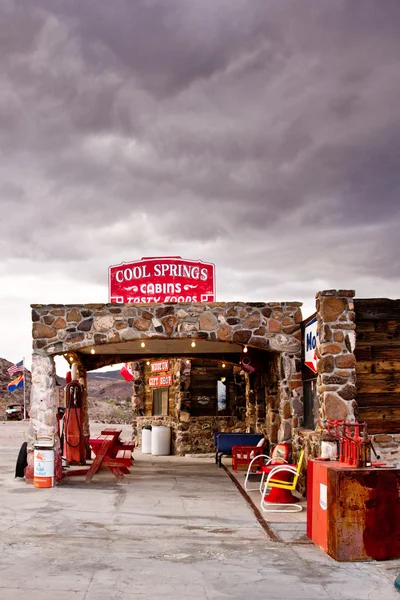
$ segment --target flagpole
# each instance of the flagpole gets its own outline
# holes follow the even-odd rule
[[[24,390],[24,420],[26,420],[26,389],[25,370],[25,357],[23,357],[23,370],[24,384],[23,388]]]

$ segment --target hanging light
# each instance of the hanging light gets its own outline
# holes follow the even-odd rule
[[[141,343],[141,347],[144,348],[145,347],[145,343],[143,340]]]
[[[225,368],[226,366],[226,364],[224,363],[222,363],[222,368]]]
[[[190,359],[186,360],[186,364],[190,364],[190,360],[188,360]]]
[[[146,365],[149,366],[150,366],[150,361],[146,361]]]
[[[73,356],[70,356],[69,359],[70,362],[73,362],[74,358],[73,360]]]
[[[221,377],[220,380],[221,382],[225,382],[226,381],[226,377]]]
[[[92,347],[91,352],[92,355],[95,354],[95,349],[93,348]]]
[[[246,345],[245,345],[243,349],[243,352],[246,353],[248,352],[248,349]]]
[[[196,346],[196,342],[194,341],[191,342],[191,347],[195,348],[194,347]]]

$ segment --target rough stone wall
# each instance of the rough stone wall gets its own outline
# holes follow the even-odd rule
[[[307,430],[296,429],[294,431],[292,448],[293,458],[293,462],[296,463],[302,448],[305,452],[303,466],[301,476],[299,477],[298,490],[304,497],[306,494],[306,483],[307,461],[310,459],[315,458],[320,456],[320,449],[321,437],[319,432],[311,432]]]
[[[266,435],[272,445],[278,443],[278,433],[280,425],[279,402],[279,371],[280,355],[277,353],[270,355],[265,376],[265,391],[266,413],[266,421],[265,425],[266,429]]]
[[[293,429],[302,425],[304,412],[303,405],[303,390],[301,370],[301,352],[292,353],[282,352],[280,358],[279,385],[279,414],[280,426],[278,434],[278,442],[289,442],[292,438]]]
[[[32,382],[30,404],[30,421],[28,431],[28,466],[26,472],[26,482],[33,482],[33,446],[35,438],[54,436],[55,440],[55,478],[58,482],[62,477],[62,465],[60,441],[57,435],[57,422],[56,418],[57,410],[57,396],[55,388],[55,365],[53,357],[36,354],[32,358],[32,365],[31,369],[32,377]]]
[[[317,366],[318,370],[317,387],[321,419],[333,419],[354,421],[357,416],[357,405],[355,400],[357,392],[356,383],[355,332],[356,328],[353,297],[355,293],[353,290],[330,290],[319,292],[316,296],[319,342],[317,346]]]
[[[374,448],[380,457],[379,462],[385,462],[389,466],[395,468],[400,468],[400,434],[377,434],[372,436],[371,436]],[[372,451],[372,461],[378,460]]]
[[[273,351],[292,353],[299,352],[301,345],[301,303],[202,303],[147,305],[88,304],[84,305],[32,305],[33,337],[33,351],[43,350],[51,355],[74,351],[98,345],[143,339],[193,338],[238,343]]]

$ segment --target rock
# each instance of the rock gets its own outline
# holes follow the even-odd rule
[[[269,343],[271,349],[277,351],[281,352],[296,353],[301,350],[301,342],[295,338],[291,336],[286,336],[285,334],[281,334],[277,333],[274,337],[270,338]]]
[[[218,321],[214,314],[210,311],[206,311],[200,315],[199,322],[199,330],[210,331],[215,330],[218,326]]]
[[[274,319],[270,319],[269,322],[269,331],[272,333],[277,333],[281,332],[282,328],[282,326],[281,322]]]
[[[239,343],[245,344],[248,343],[249,339],[251,338],[252,332],[248,330],[239,330],[233,333],[233,341]]]
[[[242,326],[246,329],[253,329],[258,328],[261,322],[261,318],[260,313],[256,312],[254,312],[244,319]]]
[[[289,402],[286,402],[283,407],[282,415],[283,419],[288,419],[290,418],[292,413],[291,406]]]
[[[94,318],[94,330],[97,331],[101,332],[105,332],[111,329],[112,329],[114,323],[114,319],[111,315],[108,315],[104,316],[98,316]]]
[[[331,420],[346,420],[348,417],[348,411],[347,404],[340,398],[336,394],[332,393],[326,393],[324,397],[325,405],[325,413],[326,419]]]
[[[287,441],[291,439],[291,424],[290,419],[286,421],[282,422],[279,430],[279,434],[278,438],[280,442],[282,442]]]
[[[355,368],[356,364],[356,360],[354,355],[352,354],[342,354],[338,356],[335,356],[335,363],[336,367],[348,369],[351,368]]]
[[[66,322],[63,318],[59,317],[54,321],[53,326],[56,329],[62,329],[66,327]]]
[[[357,389],[355,385],[348,384],[341,388],[338,392],[338,393],[343,399],[348,400],[352,400],[356,398],[357,394]]]
[[[321,356],[323,356],[327,354],[338,354],[342,351],[342,347],[340,344],[334,343],[324,343],[322,344],[321,344],[319,349]]]
[[[334,297],[324,297],[321,299],[320,310],[320,314],[323,321],[328,322],[332,322],[337,321],[340,316],[346,308],[347,304],[346,300],[342,298]]]
[[[108,339],[109,343],[117,343],[121,341],[121,338],[118,332],[113,330],[114,331],[109,332],[108,335]]]
[[[374,442],[379,443],[384,443],[391,442],[393,441],[393,437],[391,435],[379,434],[374,436]]]
[[[39,323],[35,322],[33,325],[33,338],[35,339],[46,338],[52,338],[56,335],[57,331],[52,327]]]
[[[90,319],[86,319],[80,322],[77,328],[78,330],[83,331],[90,331],[93,324],[93,318],[88,318]]]
[[[137,317],[134,321],[134,327],[139,331],[146,331],[150,328],[151,324],[151,320],[140,317]]]
[[[217,339],[221,341],[231,341],[232,339],[232,329],[229,325],[225,324],[219,327],[217,331]]]
[[[161,319],[165,330],[166,335],[170,336],[173,334],[175,325],[177,320],[176,317],[172,316],[168,316]]]
[[[73,309],[67,313],[66,320],[69,322],[77,322],[81,321],[82,318],[81,315],[77,309]]]
[[[328,373],[333,372],[334,368],[334,357],[330,355],[327,355],[322,357],[319,361],[318,365],[318,369],[320,373]]]

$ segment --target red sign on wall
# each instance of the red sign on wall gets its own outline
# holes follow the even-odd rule
[[[153,257],[109,267],[109,303],[152,303],[175,302],[215,302],[215,266],[211,263],[183,259],[179,257]]]
[[[150,377],[149,380],[149,386],[152,387],[167,387],[172,385],[172,375],[168,374],[170,375],[162,376],[158,376]]]
[[[151,372],[157,372],[168,371],[169,369],[169,364],[170,366],[169,360],[162,360],[164,361],[155,362],[151,363]]]

